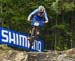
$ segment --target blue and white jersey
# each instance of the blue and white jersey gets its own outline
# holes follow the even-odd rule
[[[38,13],[39,11],[40,10],[36,9],[34,11],[29,14],[28,19],[29,20],[30,20],[32,16]],[[48,18],[46,12],[47,11],[44,11],[44,16],[46,21],[47,20],[48,22]]]
[[[47,15],[45,11],[44,12],[42,15],[42,17],[38,16],[38,14],[39,10],[37,9],[34,10],[34,11],[29,14],[28,18],[29,22],[31,19],[31,25],[33,25],[35,21],[39,21],[40,25],[40,26],[44,24],[43,23],[45,20],[48,21],[48,19]]]

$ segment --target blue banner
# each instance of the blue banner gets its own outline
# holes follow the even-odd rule
[[[29,49],[30,44],[29,41],[28,39],[27,41],[27,39],[29,35],[27,34],[22,34],[21,32],[17,32],[12,30],[9,30],[5,28],[0,27],[0,43],[2,44],[6,44],[10,46],[12,46],[23,49],[28,50],[40,52],[44,50],[44,41],[41,39],[37,40],[39,41],[35,40],[34,39],[34,43],[31,49]]]

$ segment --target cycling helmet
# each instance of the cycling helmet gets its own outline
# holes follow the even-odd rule
[[[38,10],[40,11],[38,12],[44,12],[45,10],[44,6],[40,5],[42,6],[39,6]]]

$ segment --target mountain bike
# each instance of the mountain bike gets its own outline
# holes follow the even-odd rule
[[[31,30],[31,34],[29,38],[30,45],[30,49],[34,43],[34,40],[39,40],[40,31],[39,27],[44,25],[44,21],[35,21],[33,24],[33,26]]]

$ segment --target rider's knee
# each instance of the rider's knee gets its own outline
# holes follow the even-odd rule
[[[31,35],[31,30],[29,32]]]
[[[37,32],[37,36],[38,35],[41,33]]]

